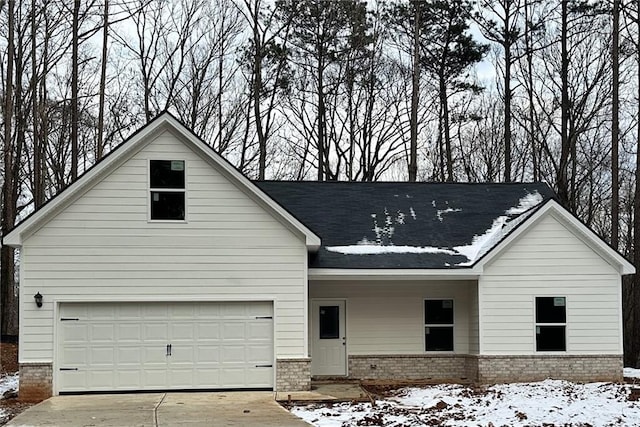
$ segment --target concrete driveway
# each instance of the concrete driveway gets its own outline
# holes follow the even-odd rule
[[[28,409],[8,423],[6,427],[29,426],[58,426],[65,427],[112,426],[116,427],[141,426],[155,427],[166,426],[222,426],[309,427],[307,423],[296,417],[277,403],[272,392],[195,392],[193,393],[153,393],[67,396],[56,396]]]

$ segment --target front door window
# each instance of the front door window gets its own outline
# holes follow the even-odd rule
[[[339,306],[319,306],[319,339],[335,339],[339,338],[340,325],[339,318]]]

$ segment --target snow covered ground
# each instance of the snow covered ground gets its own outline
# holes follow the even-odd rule
[[[640,379],[640,369],[630,368],[624,368],[623,375],[626,378],[635,378]]]
[[[17,372],[14,374],[4,374],[0,375],[0,399],[2,399],[5,392],[11,390],[18,390],[18,381],[19,377]],[[0,420],[5,416],[6,410],[0,407]]]
[[[546,380],[541,382],[498,385],[490,387],[485,391],[477,392],[462,385],[440,385],[401,389],[387,399],[377,400],[374,407],[368,403],[347,403],[328,406],[318,404],[294,407],[290,410],[296,415],[317,427],[370,426],[408,427],[413,426],[570,426],[574,427],[599,426],[640,426],[640,402],[631,401],[627,399],[631,386],[607,383],[578,384],[559,380]]]

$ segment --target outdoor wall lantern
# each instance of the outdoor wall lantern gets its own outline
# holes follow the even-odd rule
[[[35,302],[38,308],[42,307],[43,303],[43,297],[39,292],[34,295]]]

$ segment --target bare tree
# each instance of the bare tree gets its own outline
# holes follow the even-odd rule
[[[15,0],[8,0],[7,5],[8,28],[4,93],[4,109],[3,113],[4,129],[3,163],[4,169],[4,178],[2,188],[2,234],[5,235],[14,225],[16,217],[17,191],[17,184],[20,178],[14,174],[17,170],[16,165],[19,160],[16,154],[13,139],[12,125],[14,118],[13,92],[14,86],[15,24]],[[17,300],[14,279],[15,270],[14,249],[6,245],[2,245],[0,249],[0,334],[5,335],[17,335],[18,330],[17,311]]]

